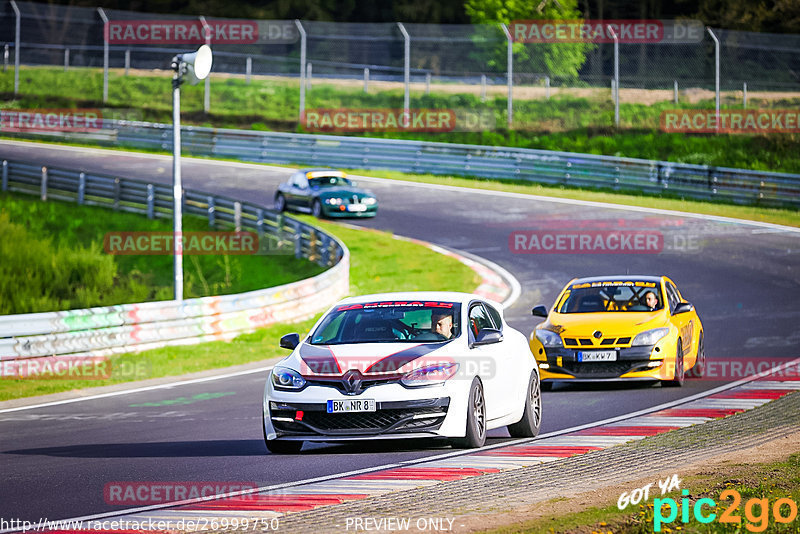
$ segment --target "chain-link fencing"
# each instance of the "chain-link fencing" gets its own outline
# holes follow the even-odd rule
[[[234,91],[248,97],[240,105],[256,123],[260,117],[273,127],[295,129],[309,109],[369,110],[390,108],[408,111],[419,108],[485,111],[494,118],[494,127],[556,131],[587,127],[658,128],[665,109],[681,108],[770,107],[800,97],[800,36],[705,29],[698,21],[687,23],[694,33],[677,36],[678,23],[667,21],[629,21],[633,24],[662,23],[661,33],[642,39],[627,39],[621,21],[592,21],[596,30],[608,31],[604,39],[531,39],[529,29],[546,29],[546,21],[521,27],[517,24],[451,25],[387,23],[377,24],[222,19],[64,6],[10,0],[0,3],[0,26],[3,61],[0,90],[17,95],[61,95],[63,86],[39,87],[35,77],[19,76],[28,69],[103,69],[102,84],[93,77],[81,89],[83,99],[120,106],[131,86],[122,87],[121,77],[171,76],[170,61],[176,53],[191,51],[207,41],[214,50],[214,65],[210,82],[203,85],[203,112],[222,112]],[[267,98],[280,101],[279,110],[268,110],[262,101]],[[622,32],[616,45],[609,37],[615,27]],[[260,86],[259,91],[241,89],[240,83]],[[293,96],[274,96],[277,86]],[[194,100],[185,101],[191,111]]]

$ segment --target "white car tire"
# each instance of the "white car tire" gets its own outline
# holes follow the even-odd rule
[[[452,443],[455,448],[478,448],[484,446],[486,440],[487,428],[486,405],[482,383],[476,376],[472,382],[469,392],[468,399],[466,429],[466,434],[464,438],[457,438],[452,440]]]

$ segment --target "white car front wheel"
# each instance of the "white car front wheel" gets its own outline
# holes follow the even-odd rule
[[[464,438],[457,438],[452,440],[453,446],[457,448],[477,448],[481,447],[485,444],[487,429],[486,406],[482,383],[477,377],[475,377],[470,388],[468,400],[466,430],[466,434]]]

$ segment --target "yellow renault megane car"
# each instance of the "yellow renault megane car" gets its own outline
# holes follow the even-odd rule
[[[570,382],[604,380],[657,380],[664,386],[681,386],[688,370],[694,376],[701,376],[705,361],[703,342],[703,326],[693,305],[684,299],[672,280],[665,276],[641,276],[622,275],[572,279],[559,294],[549,315],[545,306],[537,306],[531,311],[534,316],[545,317],[546,321],[536,326],[530,337],[530,346],[539,366],[543,389],[550,389],[555,381]]]

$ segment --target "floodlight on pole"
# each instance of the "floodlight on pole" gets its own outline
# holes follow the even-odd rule
[[[202,45],[196,52],[180,54],[173,57],[171,64],[174,73],[172,82],[173,92],[173,240],[174,262],[174,300],[183,301],[182,227],[182,187],[180,157],[181,153],[180,126],[180,86],[185,80],[194,85],[209,76],[212,66],[212,53],[209,45]]]

